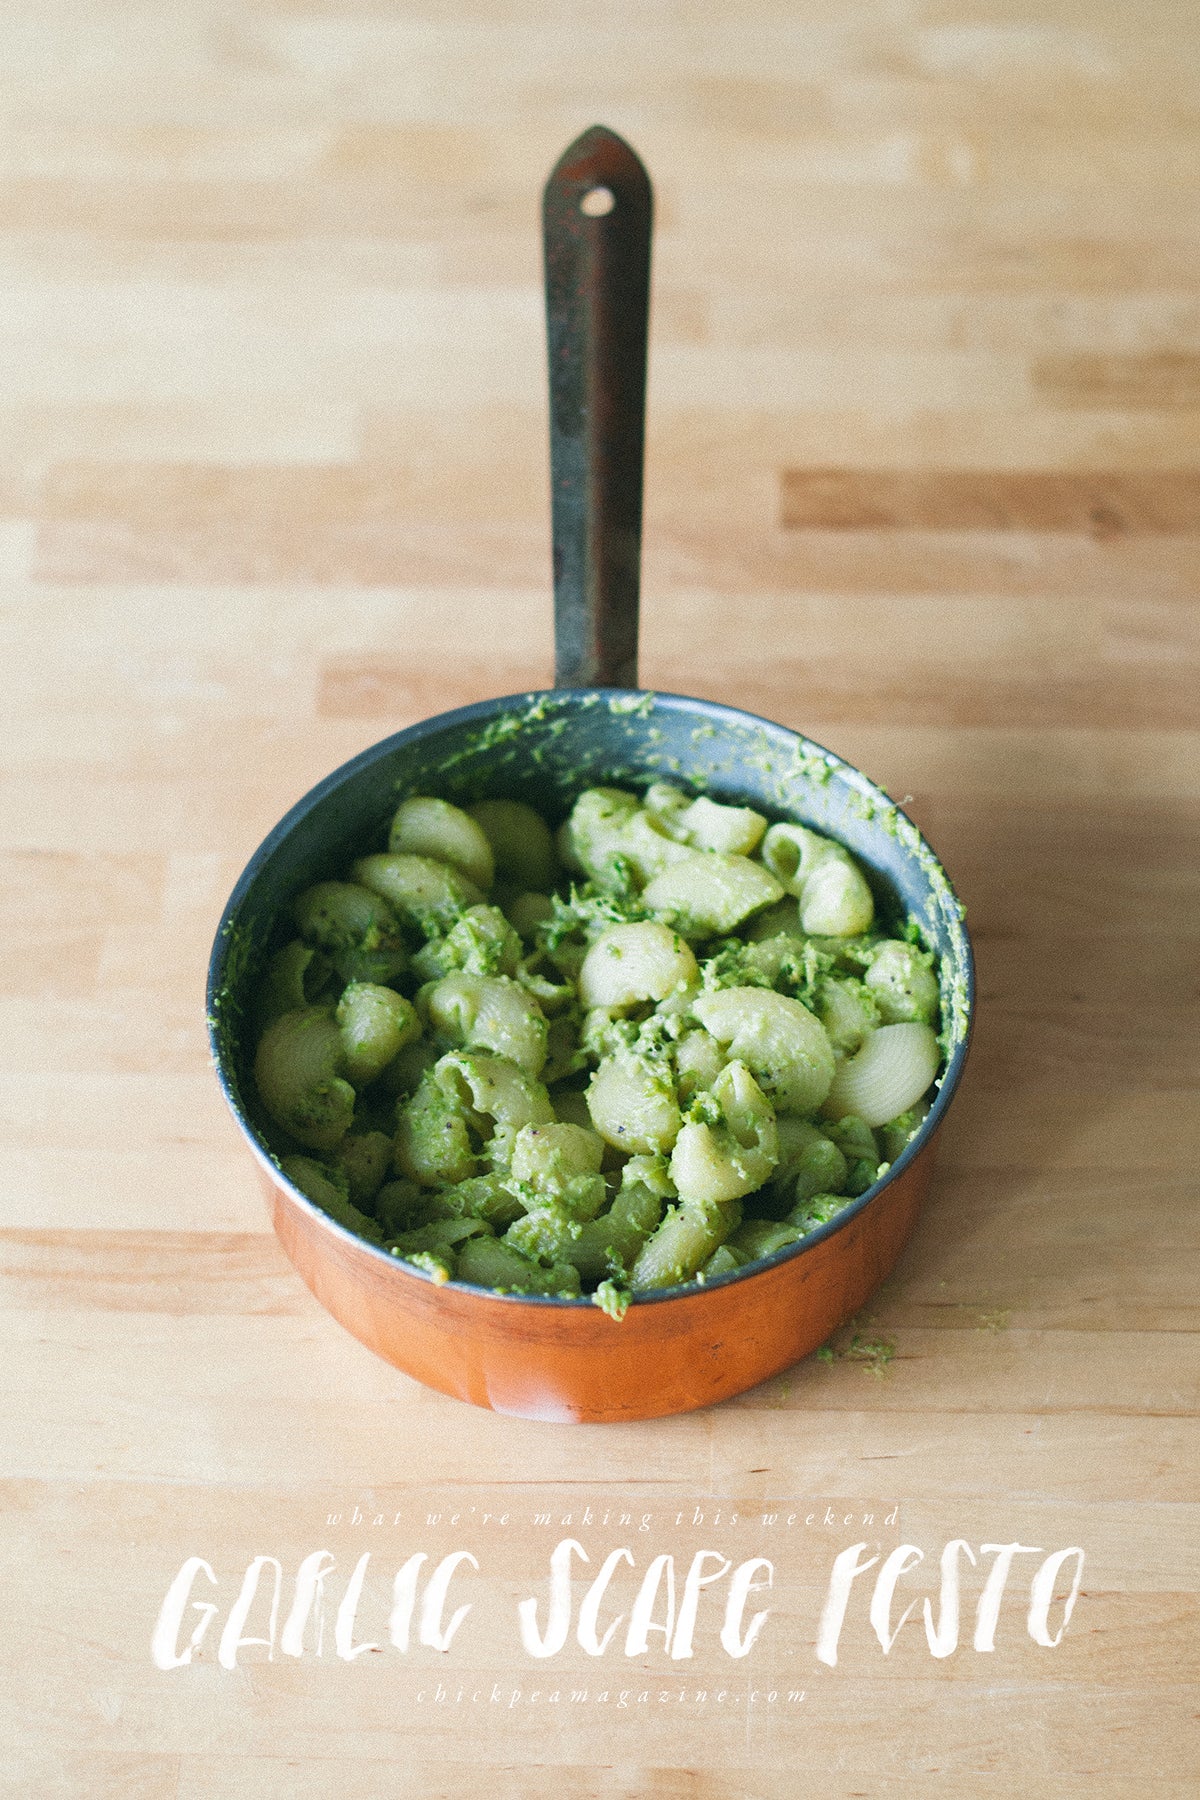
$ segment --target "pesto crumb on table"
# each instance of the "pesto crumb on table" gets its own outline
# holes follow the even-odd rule
[[[881,930],[865,873],[843,845],[803,827],[656,782],[642,795],[616,788],[585,789],[556,835],[530,806],[500,797],[463,808],[431,795],[408,798],[394,812],[386,851],[369,853],[298,895],[256,991],[254,1076],[273,1156],[298,1189],[339,1223],[443,1283],[451,1279],[506,1293],[590,1299],[618,1321],[634,1295],[728,1275],[802,1239],[872,1187],[923,1123],[942,1063],[937,970],[910,922],[895,936]]]

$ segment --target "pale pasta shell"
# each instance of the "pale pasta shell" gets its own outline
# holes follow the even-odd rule
[[[854,1113],[872,1127],[881,1126],[914,1105],[923,1096],[936,1075],[940,1059],[936,1036],[930,1026],[915,1022],[883,1026],[871,1034],[856,1055],[839,1065],[824,1110],[835,1119]]]
[[[480,823],[459,808],[440,798],[416,796],[401,803],[392,819],[388,851],[431,858],[454,866],[485,892],[491,887],[494,877],[494,857],[490,843]]]
[[[648,921],[618,925],[604,932],[589,949],[579,974],[580,996],[586,1008],[603,1008],[613,1011],[625,1010],[644,1000],[662,1001],[678,987],[696,982],[698,973],[695,956],[675,931],[661,924]]]

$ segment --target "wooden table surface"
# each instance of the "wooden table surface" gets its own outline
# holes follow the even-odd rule
[[[368,1800],[385,1795],[765,1797],[1196,1795],[1197,1287],[1200,548],[1200,83],[1195,9],[1168,2],[751,0],[730,7],[610,0],[585,12],[540,0],[5,2],[0,205],[0,544],[3,650],[3,1342],[5,1795],[135,1800]],[[911,803],[965,896],[982,974],[978,1035],[921,1225],[893,1280],[835,1352],[716,1410],[653,1424],[593,1429],[517,1422],[424,1391],[361,1349],[312,1300],[270,1236],[254,1174],[208,1068],[201,988],[213,928],[238,870],[305,788],[359,749],[425,714],[548,679],[550,611],[538,189],[561,148],[596,118],[629,136],[658,190],[641,667],[644,685],[717,697],[803,728]],[[577,1539],[574,1596],[623,1547],[600,1622],[627,1615],[658,1557],[648,1645],[533,1656],[518,1625],[527,1598],[545,1630],[551,1550]],[[445,1648],[388,1641],[391,1580],[414,1555],[469,1611]],[[667,1654],[668,1574],[680,1603],[696,1551],[709,1549],[691,1659]],[[283,1644],[301,1561],[325,1550],[324,1631]],[[721,1642],[726,1561],[769,1615],[742,1656]],[[170,1585],[189,1557],[203,1559],[162,1662],[202,1635],[191,1662],[156,1667],[150,1642]],[[834,1666],[815,1652],[836,1558],[880,1559],[851,1583]],[[939,1559],[955,1539],[963,1589],[957,1649],[935,1657],[939,1612]],[[879,1571],[909,1544],[890,1609]],[[1039,1569],[1058,1597],[1027,1618]]]

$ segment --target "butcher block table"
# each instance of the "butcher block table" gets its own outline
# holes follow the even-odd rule
[[[727,9],[615,0],[584,12],[538,0],[286,0],[5,7],[0,225],[0,558],[3,570],[3,1588],[1,1793],[97,1800],[369,1800],[386,1795],[758,1800],[765,1797],[1197,1795],[1196,1675],[1200,874],[1200,85],[1195,12],[1166,3],[754,0]],[[885,1289],[821,1354],[720,1408],[653,1423],[589,1428],[504,1418],[423,1389],[364,1350],[310,1296],[271,1235],[254,1170],[207,1063],[203,971],[225,896],[262,837],[309,786],[364,746],[430,713],[549,681],[551,612],[538,190],[561,148],[597,119],[633,141],[657,184],[641,668],[644,686],[712,697],[800,728],[883,783],[932,838],[965,901],[979,961],[979,1028],[918,1231]]]

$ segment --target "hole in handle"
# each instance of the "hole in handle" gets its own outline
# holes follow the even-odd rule
[[[615,208],[615,198],[610,189],[604,186],[597,186],[585,192],[580,201],[580,210],[589,217],[604,217]]]

